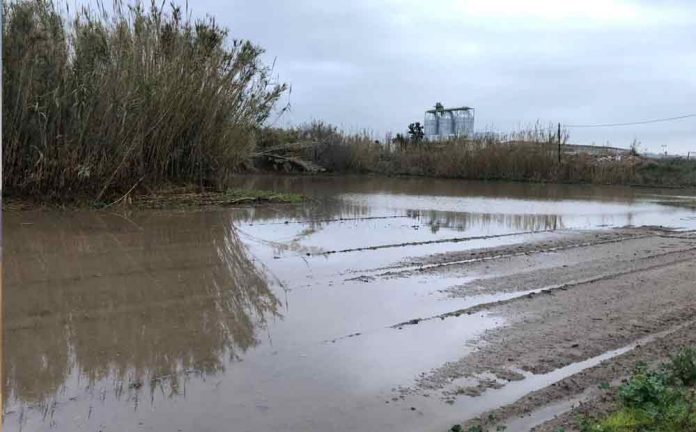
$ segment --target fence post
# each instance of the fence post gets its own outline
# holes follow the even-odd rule
[[[561,161],[561,124],[559,121],[558,126],[557,134],[558,144],[558,162],[560,165]]]

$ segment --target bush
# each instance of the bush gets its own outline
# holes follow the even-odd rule
[[[267,117],[286,86],[270,82],[270,69],[259,61],[263,50],[247,41],[227,41],[227,30],[216,25],[212,19],[193,21],[174,5],[167,13],[154,4],[147,10],[139,2],[125,6],[117,1],[112,12],[81,9],[67,21],[50,0],[18,0],[3,4],[3,181],[6,191],[11,193],[60,197],[79,194],[90,194],[96,198],[125,191],[141,181],[154,186],[164,182],[194,182],[200,184],[218,184],[247,160],[254,147],[254,131]]]
[[[619,395],[621,408],[617,411],[598,423],[593,423],[586,420],[581,424],[581,430],[589,432],[629,432],[634,431],[659,432],[696,431],[696,401],[694,373],[694,361],[696,357],[696,349],[689,348],[681,351],[658,370],[650,370],[643,365],[639,366],[630,380],[620,388]]]
[[[671,361],[668,366],[670,375],[673,381],[684,386],[696,386],[696,348],[688,348],[681,351],[675,356],[671,357]]]
[[[637,368],[632,379],[626,384],[621,387],[619,395],[624,406],[631,408],[647,407],[651,409],[670,403],[673,398],[673,393],[668,385],[668,376],[662,371],[657,372],[648,370],[642,365]]]

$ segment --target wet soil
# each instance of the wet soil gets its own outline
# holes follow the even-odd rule
[[[694,346],[696,342],[696,323],[692,320],[656,338],[639,344],[626,352],[560,380],[540,390],[532,392],[513,403],[498,409],[489,411],[477,418],[471,419],[463,423],[464,430],[475,425],[494,430],[501,425],[507,426],[507,430],[530,430],[542,432],[571,431],[580,431],[582,418],[600,419],[618,408],[616,404],[618,389],[630,376],[637,365],[642,363],[653,366],[667,361],[670,355],[675,355],[683,346]]]
[[[463,376],[484,372],[492,365],[508,368],[517,368],[536,374],[544,373],[625,345],[638,335],[655,332],[677,324],[696,314],[694,279],[696,275],[696,240],[668,240],[652,237],[623,244],[622,253],[632,256],[635,250],[652,251],[652,255],[639,260],[632,260],[626,269],[614,270],[590,279],[577,280],[561,277],[554,271],[533,272],[524,276],[516,285],[521,291],[555,284],[537,294],[529,294],[462,311],[466,313],[485,311],[506,316],[509,325],[502,329],[490,331],[482,338],[487,344],[461,361],[450,363],[428,375],[419,382],[419,386],[430,388]],[[618,268],[627,264],[617,260],[613,265]],[[654,295],[658,286],[660,295]],[[673,249],[666,254],[664,248]],[[579,272],[576,264],[574,271]]]
[[[571,406],[560,407],[549,412],[564,415],[537,430],[576,430],[578,413],[598,415],[611,406],[611,391],[593,390],[602,383],[616,382],[628,376],[637,361],[653,362],[665,359],[668,354],[682,347],[696,344],[693,319],[696,315],[696,238],[692,233],[677,235],[649,234],[651,230],[640,230],[648,236],[623,240],[614,257],[599,247],[593,248],[596,259],[582,263],[540,270],[531,269],[511,276],[493,277],[470,285],[481,293],[490,290],[527,290],[537,287],[546,287],[532,293],[455,312],[469,314],[484,311],[509,317],[508,326],[487,332],[481,339],[482,345],[473,353],[455,362],[451,362],[423,376],[414,387],[403,391],[410,392],[441,390],[443,397],[451,401],[459,395],[477,396],[489,389],[502,387],[508,382],[525,378],[525,373],[541,375],[627,345],[642,337],[675,328],[680,330],[640,346],[636,350],[573,375],[534,393],[507,407],[489,412],[479,418],[465,423],[466,427],[481,423],[493,427],[515,417],[528,415],[542,423],[534,411],[543,412],[543,408],[553,403],[582,396],[583,405],[569,413]],[[537,425],[532,421],[511,423],[514,431]],[[467,291],[467,284],[450,290],[451,295],[461,295]],[[448,318],[452,313],[438,317]]]

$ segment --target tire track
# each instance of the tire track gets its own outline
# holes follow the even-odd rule
[[[542,233],[556,232],[560,230],[539,230],[535,231],[527,231],[503,234],[496,235],[482,236],[458,237],[443,239],[424,241],[399,243],[395,244],[389,244],[365,247],[351,248],[340,250],[326,251],[321,253],[313,254],[313,256],[321,256],[342,253],[348,253],[369,250],[375,250],[391,248],[417,246],[445,243],[454,243],[477,240],[482,240],[505,237],[537,234]]]
[[[488,302],[425,318],[417,318],[390,326],[392,328],[400,328],[405,326],[418,324],[423,321],[427,321],[439,318],[443,319],[451,317],[457,317],[463,314],[469,315],[493,307],[511,303],[517,300],[525,298],[532,298],[536,295],[541,294],[550,294],[558,290],[563,291],[578,286],[621,277],[631,274],[654,270],[695,260],[693,256],[685,258],[675,260],[665,263],[661,263],[640,268],[620,271],[572,281],[564,283],[550,285],[540,288],[529,290],[513,292],[509,298],[493,302]],[[688,253],[696,251],[696,246],[690,248],[671,251],[640,258],[638,261],[645,261],[672,255]]]
[[[589,241],[546,248],[531,249],[513,252],[505,252],[492,255],[475,257],[467,259],[441,262],[429,264],[398,266],[390,267],[397,270],[392,270],[377,274],[375,277],[397,277],[402,275],[407,276],[411,272],[422,272],[428,270],[442,268],[451,266],[490,261],[527,255],[557,252],[579,248],[597,246],[607,244],[619,243],[625,241],[656,237],[657,235],[653,233],[648,233],[596,241]],[[359,280],[366,276],[363,275],[345,280]],[[387,268],[375,269],[375,271],[384,270]]]

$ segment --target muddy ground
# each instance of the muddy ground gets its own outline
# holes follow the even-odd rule
[[[673,232],[649,228],[590,234],[574,233],[556,240],[474,252],[442,254],[408,263],[417,267],[404,272],[444,272],[464,275],[474,271],[484,275],[470,283],[451,287],[446,290],[449,296],[498,293],[512,293],[509,299],[481,304],[433,317],[423,317],[399,324],[397,328],[419,324],[429,319],[453,319],[460,315],[484,313],[503,316],[508,320],[504,327],[487,331],[474,352],[458,361],[450,362],[421,376],[415,386],[400,389],[403,394],[436,393],[445,401],[452,402],[463,395],[475,399],[491,389],[504,389],[510,383],[524,380],[531,375],[544,375],[640,341],[638,347],[580,371],[540,389],[514,402],[464,422],[465,428],[479,423],[491,428],[508,423],[508,430],[534,430],[555,431],[561,426],[568,430],[577,430],[577,415],[591,413],[597,416],[611,407],[611,390],[599,390],[600,383],[614,383],[614,388],[629,375],[637,361],[655,362],[667,358],[668,354],[682,346],[696,344],[696,235],[692,232]],[[397,270],[387,277],[402,277]]]

